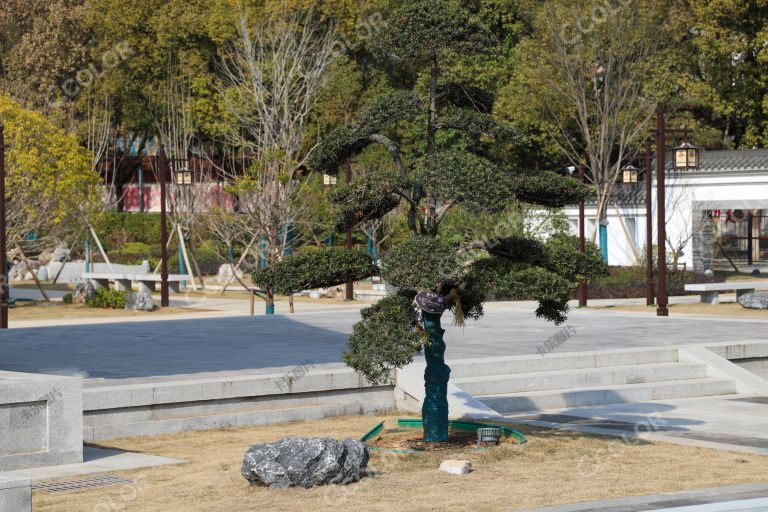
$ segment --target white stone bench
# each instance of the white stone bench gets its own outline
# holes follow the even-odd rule
[[[702,303],[711,304],[719,304],[719,293],[722,291],[736,291],[737,297],[760,290],[764,290],[768,289],[768,281],[735,281],[737,282],[719,283],[712,283],[690,284],[685,285],[685,291],[696,292],[700,293]]]
[[[94,287],[108,287],[110,282],[115,284],[115,289],[123,291],[131,290],[134,283],[137,285],[139,291],[150,293],[155,291],[157,283],[161,283],[162,279],[161,274],[135,274],[105,273],[89,272],[83,274],[83,278],[87,279],[94,283]],[[191,281],[191,276],[186,274],[170,274],[168,277],[169,288],[175,293],[179,293],[180,289],[180,282]]]

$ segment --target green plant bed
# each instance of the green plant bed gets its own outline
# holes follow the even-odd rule
[[[501,428],[503,437],[511,437],[517,440],[518,444],[523,444],[528,441],[523,434],[513,429],[499,425],[487,423],[481,423],[458,420],[449,420],[449,428],[456,431],[470,432],[474,433],[480,428]],[[398,420],[398,427],[423,429],[423,420],[418,418],[402,418]]]
[[[366,444],[371,451],[401,454],[414,453],[420,453],[428,451],[446,451],[458,449],[470,449],[475,450],[489,448],[476,446],[476,433],[479,428],[493,427],[502,429],[502,444],[523,444],[528,441],[523,434],[513,429],[499,425],[455,420],[449,420],[449,435],[446,441],[441,443],[425,443],[423,435],[414,435],[413,429],[423,429],[423,420],[419,418],[399,418],[397,429],[385,429],[385,421],[380,422],[361,437],[360,441]]]

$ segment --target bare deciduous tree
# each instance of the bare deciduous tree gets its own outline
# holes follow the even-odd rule
[[[269,264],[280,261],[289,250],[294,234],[293,225],[301,222],[308,209],[299,199],[303,188],[298,176],[311,150],[306,144],[305,131],[318,94],[325,82],[328,69],[333,59],[334,38],[332,30],[322,27],[311,9],[306,12],[283,10],[252,27],[245,10],[241,8],[238,27],[238,37],[225,52],[221,67],[223,77],[221,92],[228,114],[237,121],[229,136],[231,145],[253,155],[253,161],[230,188],[238,197],[240,210],[245,216],[244,229],[259,241],[259,256]],[[267,312],[273,311],[273,292],[266,290]]]
[[[257,155],[276,148],[284,153],[283,167],[295,164],[302,166],[309,152],[305,150],[305,130],[318,94],[325,82],[328,69],[334,57],[334,36],[332,30],[323,28],[316,19],[311,9],[304,13],[285,10],[262,21],[253,30],[244,9],[241,8],[238,27],[238,39],[231,44],[223,59],[221,68],[224,78],[223,96],[228,112],[237,120],[238,126],[231,133],[235,146],[247,148]]]
[[[589,177],[597,192],[597,221],[605,226],[608,208],[613,200],[613,190],[623,165],[648,135],[649,126],[662,91],[655,87],[656,80],[663,77],[664,69],[659,63],[666,39],[663,2],[638,1],[634,2],[622,1],[602,4],[591,0],[570,0],[545,6],[539,18],[526,65],[522,67],[524,87],[528,89],[536,109],[545,117],[544,126],[561,152],[575,165],[586,164]]]

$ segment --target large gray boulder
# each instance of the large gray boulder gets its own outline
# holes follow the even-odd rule
[[[135,311],[152,311],[155,307],[154,303],[150,294],[146,292],[140,292],[136,293],[129,293],[126,298],[125,309]]]
[[[368,447],[357,440],[348,439],[343,441],[327,438],[287,438],[271,444],[255,444],[246,451],[241,470],[242,476],[253,485],[266,486],[273,488],[302,487],[307,488],[330,484],[347,484],[358,481],[365,475],[369,457]]]
[[[751,293],[747,294],[741,295],[738,299],[739,304],[745,308],[750,309],[768,309],[768,293]]]
[[[96,293],[96,289],[91,281],[87,280],[85,282],[78,284],[72,294],[72,302],[75,304],[86,304],[91,298],[95,297]]]

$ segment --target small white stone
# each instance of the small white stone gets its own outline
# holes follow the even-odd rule
[[[441,464],[439,469],[447,473],[460,475],[469,473],[473,470],[471,462],[468,460],[444,460]]]

